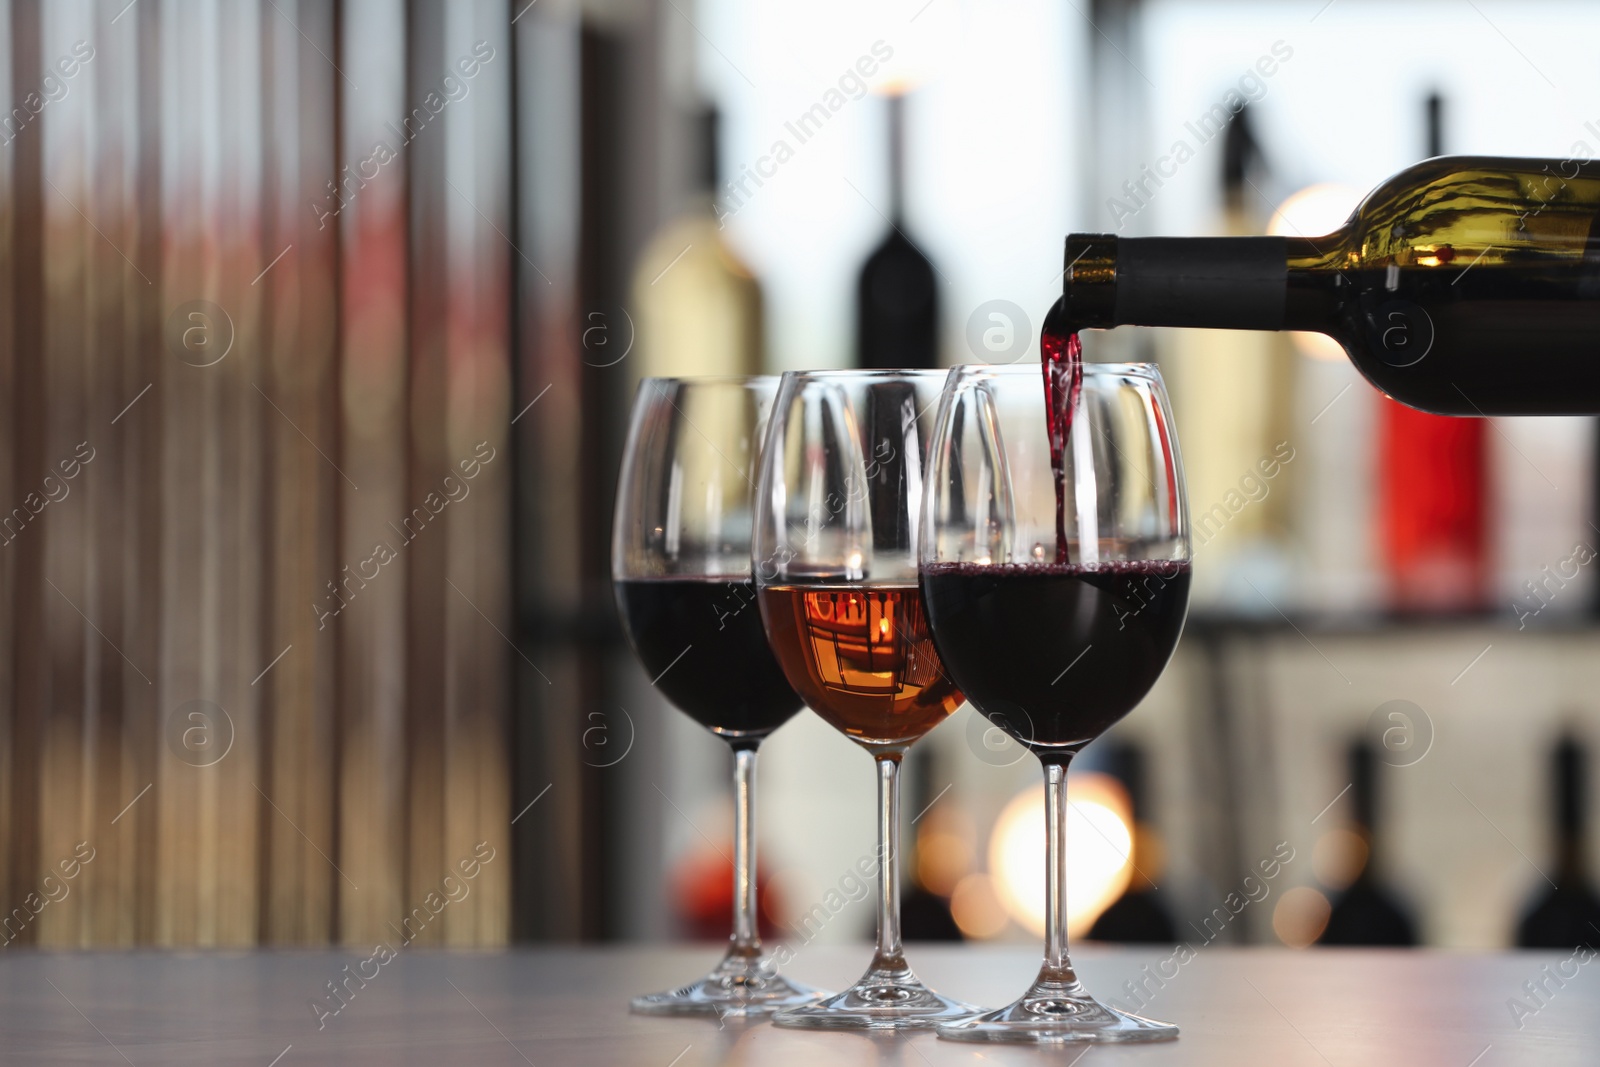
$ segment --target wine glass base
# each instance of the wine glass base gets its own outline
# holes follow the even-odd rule
[[[937,1028],[938,1037],[956,1041],[1049,1045],[1077,1043],[1124,1043],[1175,1040],[1179,1034],[1179,1027],[1110,1008],[1078,989],[1069,991],[1058,985],[1052,988],[1035,987],[1012,1005],[964,1020],[941,1023]]]
[[[815,1003],[782,1011],[773,1018],[774,1026],[803,1029],[890,1030],[931,1029],[940,1023],[969,1017],[983,1009],[941,995],[928,988],[907,968],[871,969],[850,989]]]
[[[779,974],[767,959],[729,953],[709,975],[690,985],[675,990],[635,997],[630,1002],[630,1010],[637,1014],[673,1016],[758,1016],[811,1003],[829,994],[787,979]]]

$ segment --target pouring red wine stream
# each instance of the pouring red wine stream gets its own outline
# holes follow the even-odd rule
[[[1041,332],[1042,367],[1047,411],[1047,429],[1056,500],[1055,524],[1056,538],[1055,563],[1062,564],[1071,563],[1065,525],[1065,459],[1073,417],[1082,387],[1082,348],[1078,332],[1067,319],[1066,300],[1063,296],[1057,300],[1046,317]]]

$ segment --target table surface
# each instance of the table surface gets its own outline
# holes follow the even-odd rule
[[[210,953],[55,953],[8,950],[0,957],[0,1060],[8,1064],[258,1065],[474,1064],[549,1067],[698,1067],[709,1064],[900,1065],[1075,1063],[1082,1054],[1090,1064],[1261,1064],[1335,1067],[1394,1063],[1481,1067],[1594,1063],[1600,1040],[1600,970],[1565,953],[1452,954],[1414,951],[1231,949],[1205,946],[1154,994],[1146,1013],[1181,1025],[1176,1044],[1041,1050],[951,1043],[926,1033],[904,1038],[778,1030],[769,1025],[628,1015],[627,996],[680,983],[709,968],[719,953],[709,947],[541,949],[469,954],[404,949],[319,1027],[309,1002],[366,957],[349,951]],[[1009,1001],[1026,986],[1038,964],[1035,951],[1009,946],[911,946],[907,956],[926,981],[948,994],[991,1006]],[[1082,949],[1075,962],[1090,991],[1121,1000],[1122,984],[1171,957],[1171,949]],[[796,979],[839,988],[855,979],[869,952],[864,946],[809,946],[787,969]],[[1529,981],[1545,985],[1536,1002],[1523,986]],[[1512,997],[1528,1009],[1514,1017]]]

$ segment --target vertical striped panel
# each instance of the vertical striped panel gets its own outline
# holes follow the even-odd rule
[[[576,565],[584,538],[584,519],[578,507],[582,463],[580,397],[583,366],[579,357],[579,214],[574,208],[581,186],[579,113],[581,20],[575,6],[536,4],[514,25],[517,87],[519,256],[514,264],[520,285],[521,349],[513,431],[517,455],[517,605],[530,638],[527,657],[514,660],[518,690],[515,730],[518,777],[514,802],[520,938],[576,938],[585,907],[582,824],[570,813],[593,811],[582,803],[578,753],[583,709],[578,703],[580,655],[562,636],[557,619],[581,619],[584,587]]]
[[[84,801],[89,783],[83,758],[89,695],[84,682],[94,654],[91,615],[100,608],[87,572],[89,530],[83,492],[72,498],[54,469],[86,435],[88,336],[86,321],[97,295],[92,276],[93,241],[100,241],[86,212],[93,209],[86,113],[81,95],[50,101],[35,132],[41,138],[45,171],[43,244],[44,322],[41,377],[45,394],[38,484],[46,502],[27,532],[44,540],[42,627],[47,641],[43,664],[39,858],[47,867],[55,856],[69,856],[84,819]],[[84,34],[86,19],[82,4],[67,2],[41,6],[41,87],[65,45]],[[76,919],[83,909],[44,909],[36,922],[41,943],[70,944],[76,942]]]
[[[334,775],[337,762],[336,698],[337,630],[319,626],[311,605],[337,597],[337,517],[340,498],[361,485],[339,469],[337,299],[340,270],[337,226],[320,225],[310,206],[324,201],[336,172],[337,105],[347,88],[330,57],[336,53],[334,11],[327,3],[277,3],[262,12],[273,63],[272,141],[277,147],[274,257],[289,249],[268,274],[276,303],[271,362],[258,391],[272,466],[272,640],[262,654],[262,668],[288,649],[257,687],[267,686],[273,736],[260,788],[262,831],[267,835],[263,937],[273,943],[314,943],[334,936],[336,900],[356,885],[338,873]]]
[[[532,665],[513,644],[511,569],[513,299],[529,261],[512,239],[527,182],[513,185],[513,86],[519,86],[507,0],[229,0],[0,0],[0,102],[25,114],[0,150],[0,798],[0,905],[25,908],[4,939],[64,946],[364,943],[395,936],[405,917],[485,842],[497,856],[420,941],[461,945],[501,944],[511,932],[511,664]],[[527,386],[571,387],[570,287],[543,296],[533,329],[549,359],[525,367]],[[572,489],[572,412],[539,408],[545,486]],[[89,851],[64,899],[29,914],[45,877]],[[575,856],[577,836],[561,821],[540,830]],[[575,551],[576,529],[553,533],[561,552]],[[379,141],[392,150],[370,174]]]
[[[10,817],[4,824],[11,864],[5,916],[9,921],[18,906],[24,906],[44,863],[40,846],[42,737],[48,696],[44,659],[49,642],[44,630],[44,539],[35,524],[28,495],[42,480],[45,429],[42,354],[45,330],[43,137],[25,102],[40,83],[43,44],[39,0],[13,0],[11,8],[12,88],[8,121],[22,107],[25,112],[8,148],[11,167],[13,298],[11,309],[12,408],[10,413],[12,494],[4,503],[0,523],[9,537],[5,550],[10,555],[13,662],[11,701]],[[37,940],[38,926],[6,927],[7,935],[29,943]]]
[[[402,138],[395,133],[405,102],[405,10],[403,0],[367,0],[346,5],[341,66],[361,91],[347,95],[340,149],[342,172],[354,176],[354,197],[329,222],[338,225],[344,242],[342,373],[343,465],[363,490],[342,496],[340,573],[352,575],[349,607],[327,621],[340,640],[340,753],[339,778],[341,864],[362,890],[340,895],[339,936],[356,945],[391,939],[404,913],[403,860],[406,828],[405,759],[406,568],[403,520],[407,501],[407,265],[406,170]]]
[[[17,685],[14,656],[18,617],[14,601],[17,577],[11,537],[2,523],[18,493],[15,465],[16,427],[16,343],[19,339],[15,303],[17,276],[15,232],[18,198],[13,169],[15,135],[0,123],[0,139],[8,143],[0,153],[0,249],[12,254],[0,255],[0,395],[0,891],[9,900],[17,887],[15,837],[4,828],[12,826],[17,816],[14,778],[16,713],[14,699]],[[0,47],[0,116],[10,116],[15,100],[11,48]],[[0,22],[14,34],[19,30],[11,0],[0,0]]]

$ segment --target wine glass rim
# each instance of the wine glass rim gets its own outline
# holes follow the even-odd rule
[[[1085,376],[1127,375],[1150,378],[1160,377],[1159,365],[1154,362],[1086,362],[1081,364]],[[985,375],[1000,376],[1012,376],[1026,374],[1036,376],[1041,373],[1040,364],[1032,362],[1008,364],[962,364],[951,368],[952,373],[965,377]]]
[[[648,376],[640,380],[641,388],[650,384],[724,385],[740,385],[767,382],[777,382],[780,376],[776,374],[756,374],[752,375],[688,375]]]
[[[859,369],[841,368],[828,368],[826,369],[805,369],[785,371],[782,377],[800,379],[869,379],[946,378],[949,372],[948,368]]]

